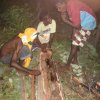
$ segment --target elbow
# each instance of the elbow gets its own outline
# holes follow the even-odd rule
[[[81,25],[80,21],[77,21],[73,22],[74,26],[79,29],[80,27],[81,29]]]
[[[11,60],[10,66],[13,67],[16,65],[16,62],[12,61]]]

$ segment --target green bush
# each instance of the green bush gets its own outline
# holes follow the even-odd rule
[[[29,10],[30,10],[30,9],[26,7],[20,8],[22,7],[17,6],[13,6],[11,7],[4,12],[1,16],[1,17],[4,21],[5,22],[5,26],[4,26],[6,31],[8,32],[8,30],[13,33],[21,31],[25,28],[31,25],[32,12],[31,14]]]
[[[0,27],[0,44],[4,43],[5,42],[14,36],[14,35],[20,33],[18,32],[23,32],[23,30],[27,27],[31,26],[33,23],[34,22],[32,22],[35,16],[34,17],[34,13],[35,12],[31,13],[31,8],[30,10],[29,6],[25,5],[25,7],[23,4],[23,7],[16,6],[12,6],[6,10],[4,10],[6,11],[2,13],[1,12],[0,17],[2,20],[1,20],[3,24],[0,25],[3,27]]]

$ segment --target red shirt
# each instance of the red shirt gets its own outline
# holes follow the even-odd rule
[[[95,15],[92,9],[87,5],[79,0],[70,0],[67,2],[67,6],[65,7],[67,7],[67,11],[70,18],[70,19],[75,26],[79,26],[81,24],[80,15],[80,11],[85,11],[89,13],[93,16],[95,17]]]

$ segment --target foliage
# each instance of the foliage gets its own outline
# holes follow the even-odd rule
[[[12,33],[18,32],[23,30],[25,28],[31,25],[32,24],[31,21],[32,17],[33,17],[31,12],[30,14],[30,9],[26,6],[22,7],[24,8],[17,6],[13,6],[11,7],[5,11],[5,12],[1,14],[1,17],[4,21],[5,25],[4,26],[4,30],[8,31],[6,32],[10,31]]]
[[[31,10],[28,5],[23,5],[23,7],[16,6],[12,6],[5,11],[6,12],[1,13],[0,17],[2,20],[0,21],[2,21],[0,25],[1,25],[0,30],[0,45],[1,45],[7,41],[20,32],[24,32],[22,31],[27,27],[32,26],[33,22],[32,24],[33,21],[32,21],[34,18],[35,17],[34,14],[32,14]]]
[[[31,10],[27,5],[22,7],[17,6],[13,6],[8,9],[3,13],[0,16],[2,18],[4,22],[4,26],[2,30],[0,30],[0,44],[3,43],[13,36],[17,33],[20,32],[27,27],[32,25],[33,19],[36,17],[35,14],[33,14],[32,15]],[[100,61],[96,52],[95,48],[91,45],[87,44],[84,48],[81,49],[78,57],[79,63],[83,67],[83,71],[86,73],[86,77],[92,77],[98,75],[96,74],[100,75]],[[19,76],[12,72],[11,71],[9,75],[5,75],[4,82],[4,83],[0,92],[0,99],[3,100],[13,100],[13,97],[15,100],[19,100],[21,98],[20,85],[20,81]],[[70,52],[70,41],[65,42],[65,35],[63,39],[64,40],[60,40],[54,41],[52,48],[53,50],[53,57],[54,61],[57,61],[63,64],[64,63],[66,63],[68,57]],[[75,94],[70,88],[71,85],[67,85],[71,83],[68,81],[69,75],[65,74],[63,79],[63,76],[61,76],[60,75],[64,90],[65,89],[67,89],[63,91],[68,93],[65,93],[66,100],[75,100],[80,99]],[[30,80],[27,76],[26,78],[27,93],[28,98],[30,98],[31,91],[30,90]],[[34,53],[34,59],[33,59],[31,64],[30,66],[32,69],[34,65],[37,66],[38,66],[38,61],[36,61],[37,59],[35,52]],[[58,32],[59,31],[63,28],[59,27],[61,28],[57,27],[59,28]],[[67,31],[63,31],[63,33],[67,33]],[[70,92],[71,95],[66,95]],[[62,27],[65,25],[61,25]],[[64,27],[67,29],[69,28]],[[33,12],[35,13],[37,12]],[[58,23],[59,25],[59,22]]]
[[[86,73],[86,77],[91,77],[95,75],[96,76],[97,74],[100,75],[99,73],[100,73],[96,68],[98,68],[97,65],[99,66],[100,63],[98,59],[97,61],[98,56],[96,54],[94,47],[93,47],[89,44],[87,45],[83,48],[80,51],[78,59],[79,60],[79,64],[82,65],[83,68]],[[20,84],[20,80],[18,75],[14,73],[16,73],[13,69],[12,73],[10,70],[10,74],[5,76],[5,81],[2,89],[4,89],[0,92],[0,96],[2,100],[8,100],[12,100],[13,97],[15,100],[19,100],[19,98],[21,98]],[[53,52],[53,60],[56,61],[57,61],[63,64],[63,60],[66,55],[66,57],[70,54],[68,54],[70,51],[70,43],[68,40],[67,42],[64,40],[60,40],[58,41],[54,41],[52,46]],[[64,74],[60,74],[60,77],[61,81],[64,91],[64,95],[66,99],[71,100],[80,100],[79,96],[74,92],[72,88],[76,88],[68,81],[70,81],[69,78],[70,80],[70,75],[67,73],[62,73]],[[30,67],[32,68],[36,66],[36,67],[38,66],[38,62],[37,58],[38,58],[39,51],[35,51],[34,53],[33,51],[34,58],[31,63]],[[26,79],[26,83],[27,91],[28,95],[27,93],[28,98],[30,98],[31,91],[30,90],[31,86],[30,88],[30,80],[27,76]],[[87,99],[92,97],[93,96],[88,96],[89,94],[88,92],[86,98]],[[92,99],[90,100],[94,100],[96,99]],[[63,56],[61,55],[62,53],[63,55]],[[8,98],[9,96],[9,99]]]

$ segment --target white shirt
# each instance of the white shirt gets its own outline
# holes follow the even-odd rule
[[[43,22],[41,22],[38,24],[37,31],[41,34],[39,35],[38,36],[38,37],[41,43],[43,44],[44,43],[48,43],[50,39],[50,34],[52,34],[56,32],[56,23],[54,19],[52,19],[52,23],[46,26],[45,26]]]

